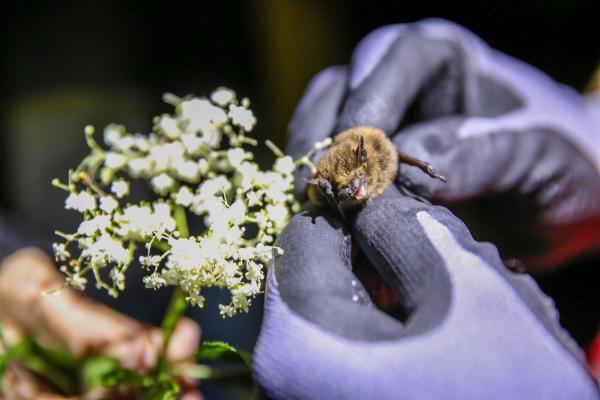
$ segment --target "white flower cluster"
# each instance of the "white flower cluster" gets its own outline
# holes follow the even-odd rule
[[[202,288],[219,287],[228,289],[231,294],[231,303],[219,306],[222,315],[231,316],[239,310],[247,311],[253,297],[262,290],[265,266],[279,249],[273,246],[274,241],[299,206],[292,196],[294,170],[304,161],[294,161],[269,144],[278,156],[271,170],[261,170],[247,146],[257,143],[247,135],[257,123],[246,98],[239,101],[232,90],[219,88],[208,98],[165,96],[165,100],[175,106],[175,113],[155,117],[153,132],[147,135],[129,132],[121,125],[109,125],[104,131],[104,147],[95,141],[93,128],[87,127],[85,131],[91,153],[70,176],[66,185],[55,179],[54,185],[69,192],[64,208],[79,211],[84,218],[76,232],[71,234],[57,232],[65,241],[54,245],[55,254],[69,285],[83,290],[91,273],[97,285],[115,296],[124,289],[126,272],[136,257],[148,273],[144,278],[145,287],[157,289],[170,284],[186,291],[188,303],[203,306]],[[147,180],[158,199],[137,203],[127,202],[131,179]],[[188,219],[203,227],[200,232],[188,233]],[[136,254],[137,244],[144,244],[143,255]]]

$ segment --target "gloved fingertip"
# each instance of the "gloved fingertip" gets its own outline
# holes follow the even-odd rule
[[[395,24],[379,28],[369,34],[359,42],[352,57],[352,70],[350,78],[350,88],[353,89],[360,85],[364,80],[374,69],[400,34],[402,30],[406,28],[406,25],[400,24]]]
[[[315,103],[323,94],[328,88],[330,85],[339,80],[345,78],[347,68],[344,66],[338,65],[336,66],[331,66],[320,72],[310,81],[303,95],[303,96],[296,109],[291,123],[293,124],[295,119],[299,116],[304,115],[310,110]]]

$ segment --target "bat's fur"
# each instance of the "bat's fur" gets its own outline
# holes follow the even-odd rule
[[[394,180],[398,171],[398,152],[396,148],[386,135],[380,129],[364,126],[347,130],[335,136],[333,143],[317,164],[317,172],[313,179],[316,180],[324,178],[332,184],[334,192],[341,188],[348,187],[354,178],[366,179],[368,192],[368,196],[363,201],[357,201],[353,199],[346,199],[344,204],[339,204],[344,208],[350,208],[361,205],[382,193]],[[324,195],[319,189],[317,185],[310,185],[308,189],[308,196],[313,203],[322,204],[327,203]],[[362,136],[367,157],[361,161],[357,154],[359,143],[359,136]]]

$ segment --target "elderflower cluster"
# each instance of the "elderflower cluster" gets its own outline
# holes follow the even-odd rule
[[[124,289],[127,271],[137,260],[146,273],[143,280],[147,288],[158,289],[168,285],[179,287],[185,291],[188,303],[204,306],[202,289],[208,287],[226,288],[231,294],[231,303],[218,306],[222,315],[231,316],[240,310],[247,311],[254,296],[262,290],[266,265],[273,256],[283,250],[272,246],[276,237],[299,207],[292,194],[294,169],[306,162],[306,157],[297,161],[285,155],[271,143],[267,143],[275,153],[276,159],[271,169],[262,170],[254,160],[254,154],[246,148],[256,145],[256,141],[248,136],[257,122],[246,98],[239,101],[232,90],[221,88],[213,92],[209,98],[165,96],[165,100],[176,108],[173,114],[165,114],[155,118],[152,132],[148,134],[130,133],[124,126],[113,124],[104,129],[103,146],[96,141],[94,129],[86,126],[85,133],[91,152],[75,171],[70,171],[67,184],[55,179],[52,183],[68,192],[64,207],[81,213],[83,219],[75,233],[56,232],[65,240],[54,244],[55,257],[66,277],[66,284],[82,290],[92,276],[96,287],[105,289],[115,297]],[[130,194],[133,180],[146,181],[153,192],[152,200],[134,202]]]

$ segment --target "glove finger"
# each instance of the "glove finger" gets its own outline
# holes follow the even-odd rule
[[[461,201],[490,192],[498,192],[516,188],[523,194],[539,193],[540,205],[548,205],[552,200],[552,193],[539,191],[547,181],[560,178],[559,171],[564,171],[574,162],[580,159],[585,162],[574,146],[549,130],[531,126],[522,131],[505,128],[499,123],[497,130],[480,135],[463,136],[462,127],[469,124],[469,119],[461,117],[449,117],[423,123],[412,125],[398,133],[393,140],[399,150],[429,163],[441,174],[448,178],[447,184],[431,178],[415,167],[401,163],[398,181],[427,197],[448,202]]]
[[[301,157],[311,150],[316,142],[323,140],[331,135],[335,126],[339,109],[346,91],[347,83],[347,68],[342,65],[328,68],[317,75],[309,84],[288,126],[290,137],[285,151],[295,159]],[[295,180],[296,194],[304,193],[306,185],[304,179],[310,177],[310,172],[306,167],[296,173]],[[322,150],[313,156],[313,161],[321,156]]]
[[[294,216],[277,241],[277,245],[283,249],[284,253],[274,259],[271,265],[267,287],[267,299],[278,298],[294,312],[303,318],[341,336],[366,340],[378,340],[397,337],[403,326],[399,322],[374,308],[365,289],[352,271],[350,255],[352,242],[349,233],[338,220],[324,210],[311,210]]]
[[[445,108],[437,113],[446,114],[459,112],[461,85],[462,79],[460,57],[457,47],[448,41],[433,40],[415,32],[418,26],[395,25],[378,30],[366,37],[357,48],[352,61],[352,86],[341,112],[337,130],[340,131],[362,125],[374,126],[389,134],[396,131],[405,114],[407,109],[417,96],[426,83],[429,89],[443,85],[444,95],[435,97],[444,99]],[[444,72],[444,80],[437,77],[440,72]]]
[[[600,178],[592,164],[574,145],[552,130],[534,126],[508,127],[499,122],[495,131],[465,136],[463,126],[473,126],[468,119],[446,118],[408,127],[394,138],[394,142],[400,150],[429,163],[449,181],[445,184],[431,178],[413,166],[401,164],[397,183],[423,196],[451,206],[454,212],[464,219],[477,236],[496,243],[505,257],[516,257],[525,262],[530,270],[540,267],[558,266],[575,255],[597,248],[597,223],[600,212]]]
[[[407,322],[403,334],[419,333],[438,325],[450,314],[454,296],[460,293],[483,298],[490,309],[501,309],[514,301],[497,294],[501,292],[498,282],[508,286],[547,330],[574,356],[581,362],[581,353],[576,344],[560,327],[552,301],[543,294],[529,275],[512,273],[503,265],[495,245],[475,241],[464,224],[444,207],[430,205],[402,195],[393,186],[357,215],[353,228],[353,234],[361,248],[387,282],[397,291],[398,296],[406,311]],[[478,310],[472,310],[465,315],[476,317]],[[490,268],[492,273],[480,271],[476,268]],[[475,279],[478,283],[477,287],[472,287]],[[469,265],[470,270],[459,270]],[[465,327],[472,321],[463,321]]]
[[[526,93],[517,93],[516,88],[522,87],[522,77],[539,80],[540,76],[517,61],[501,53],[493,51],[475,35],[462,27],[444,20],[431,19],[408,25],[393,25],[381,28],[368,35],[357,47],[352,59],[350,82],[350,92],[341,113],[338,129],[342,130],[361,125],[368,125],[377,127],[390,134],[395,132],[399,125],[459,114],[473,116],[497,116],[524,106],[528,98]]]

